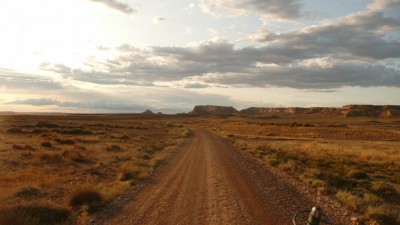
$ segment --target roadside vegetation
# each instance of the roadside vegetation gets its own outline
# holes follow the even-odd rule
[[[61,224],[65,225],[84,224],[89,220],[91,214],[101,209],[128,189],[137,185],[151,174],[183,141],[185,137],[189,134],[188,130],[181,125],[160,120],[147,120],[132,117],[102,116],[26,116],[17,116],[4,117],[0,123],[0,225],[46,225]]]
[[[333,196],[349,208],[358,212],[363,215],[360,219],[367,222],[377,221],[383,224],[400,224],[400,130],[399,121],[391,120],[372,121],[367,119],[343,119],[339,120],[319,119],[282,119],[276,118],[243,120],[238,118],[232,118],[221,123],[216,120],[212,123],[213,130],[233,140],[235,147],[257,158],[267,165],[289,174],[322,193]]]

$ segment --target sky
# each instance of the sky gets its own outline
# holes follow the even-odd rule
[[[33,112],[100,113],[134,113],[149,110],[166,113],[188,112],[196,105],[214,105],[233,106],[240,110],[251,106],[264,107],[338,107],[349,104],[400,105],[400,0],[341,0],[331,1],[309,0],[172,0],[168,1],[150,0],[6,0],[0,2],[0,111]]]

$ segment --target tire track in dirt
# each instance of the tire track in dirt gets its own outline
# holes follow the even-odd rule
[[[178,153],[170,160],[167,166],[142,190],[130,201],[122,207],[121,211],[113,217],[96,224],[118,225],[139,224],[260,224],[281,225],[292,224],[291,217],[296,210],[312,206],[310,199],[300,193],[293,187],[250,157],[234,149],[229,141],[209,131],[199,128],[192,128],[193,134]]]

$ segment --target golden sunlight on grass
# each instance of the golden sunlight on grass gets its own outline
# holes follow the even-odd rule
[[[149,175],[169,156],[188,134],[187,130],[181,126],[161,121],[107,117],[103,118],[97,118],[81,116],[41,116],[14,116],[3,118],[0,124],[0,188],[0,224],[30,225],[49,224],[69,224],[84,223],[90,214],[97,211]]]
[[[248,153],[257,158],[267,165],[289,174],[310,186],[328,195],[332,195],[350,208],[364,215],[363,220],[377,220],[385,224],[394,224],[400,222],[400,145],[400,132],[399,121],[391,120],[373,121],[365,119],[316,119],[304,118],[282,119],[277,118],[255,119],[241,119],[233,117],[222,122],[215,120],[206,124],[216,132],[232,139],[236,148]]]

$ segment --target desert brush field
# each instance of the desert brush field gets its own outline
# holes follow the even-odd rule
[[[173,157],[177,149],[190,137],[191,130],[200,128],[205,129],[229,141],[235,149],[257,160],[267,169],[288,175],[306,186],[318,195],[327,196],[342,205],[349,212],[355,212],[357,221],[382,224],[400,224],[400,119],[392,118],[353,118],[296,116],[269,116],[191,115],[56,115],[5,115],[0,117],[0,224],[31,225],[58,224],[70,225],[75,224],[87,224],[93,215],[107,207],[112,202],[127,191],[141,184],[166,159]]]
[[[48,115],[37,115],[33,116],[13,116],[0,118],[0,224],[23,224],[30,225],[61,224],[86,224],[90,214],[95,212],[129,188],[136,185],[148,176],[163,160],[167,158],[182,141],[188,133],[187,129],[175,124],[164,122],[156,122],[142,118],[132,118],[124,116],[105,116],[70,115],[66,116]]]
[[[362,118],[315,118],[307,116],[299,117],[289,116],[284,118],[274,115],[263,117],[229,117],[209,119],[204,119],[199,123],[232,140],[235,147],[257,158],[268,166],[284,172],[301,181],[322,194],[333,196],[347,207],[361,214],[361,221],[377,220],[384,224],[400,224],[400,120],[392,119]]]

